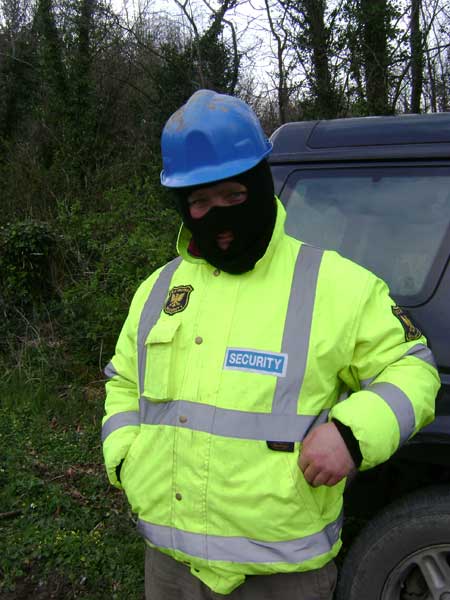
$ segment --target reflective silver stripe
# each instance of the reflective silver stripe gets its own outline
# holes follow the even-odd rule
[[[140,394],[142,394],[144,389],[145,373],[147,349],[145,343],[145,341],[150,331],[156,323],[159,317],[168,292],[170,283],[173,275],[182,260],[181,257],[177,257],[163,268],[154,284],[142,311],[138,331],[138,361],[139,383]]]
[[[113,415],[105,422],[102,428],[102,442],[114,431],[122,427],[131,425],[136,426],[140,425],[139,413],[136,411],[125,411]]]
[[[407,356],[413,356],[429,364],[437,369],[433,354],[429,348],[423,344],[417,344],[408,350],[399,360],[401,360]],[[364,389],[371,385],[374,380],[385,370],[383,368],[383,371],[374,377],[359,381],[361,389]],[[395,361],[393,364],[399,361]],[[390,366],[388,364],[386,368]]]
[[[279,441],[301,441],[305,436],[311,427],[327,421],[329,410],[324,410],[318,415],[274,415],[270,413],[256,413],[225,409],[214,407],[210,405],[180,400],[174,401],[157,403],[148,401],[144,396],[140,398],[140,417],[143,424],[159,424],[183,427],[191,430],[200,431],[230,438]]]
[[[303,382],[306,366],[318,276],[323,253],[324,251],[311,246],[301,245],[295,267],[286,317],[281,352],[289,354],[286,378],[278,378],[273,403],[272,414],[297,415],[298,399]]]
[[[371,385],[374,380],[378,377],[378,375],[364,380],[362,380],[360,382],[360,387],[362,391],[364,389]]]
[[[342,512],[337,519],[318,533],[292,540],[276,542],[271,542],[235,536],[222,536],[204,535],[150,523],[140,519],[138,523],[138,531],[152,544],[158,547],[180,551],[186,554],[207,560],[212,560],[242,563],[283,563],[298,564],[328,552],[339,539],[340,531],[342,527]]]
[[[105,374],[107,378],[111,379],[112,378],[118,374],[112,362],[109,362],[107,366],[104,369],[104,374]]]
[[[398,421],[400,432],[400,444],[404,443],[410,436],[413,432],[415,427],[415,417],[413,408],[410,400],[406,394],[398,387],[390,383],[376,383],[366,389],[367,391],[374,392],[379,396],[387,403],[394,413]]]
[[[435,368],[437,368],[433,355],[431,351],[428,347],[423,344],[417,344],[411,348],[406,352],[404,356],[413,356],[429,364]]]

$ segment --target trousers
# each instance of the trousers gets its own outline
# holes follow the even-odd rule
[[[145,558],[145,600],[306,600],[332,600],[337,578],[337,568],[332,560],[320,569],[304,572],[284,573],[269,575],[248,576],[243,584],[228,595],[217,594],[211,590],[198,579],[191,574],[189,567],[147,546]]]

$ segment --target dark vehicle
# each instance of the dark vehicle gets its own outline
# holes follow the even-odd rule
[[[345,497],[346,522],[343,541],[352,541],[343,561],[336,597],[340,600],[450,600],[450,201],[450,113],[444,114],[357,118],[285,124],[272,135],[274,149],[270,159],[277,192],[287,209],[286,232],[308,243],[337,251],[374,272],[386,281],[396,302],[407,310],[414,323],[424,332],[434,353],[442,383],[437,402],[437,419],[405,444],[388,462],[358,476],[347,489]],[[365,524],[355,537],[351,534]]]

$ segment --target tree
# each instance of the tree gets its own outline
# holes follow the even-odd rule
[[[271,34],[275,41],[276,47],[276,68],[274,80],[277,95],[278,113],[278,124],[282,124],[287,121],[290,96],[289,81],[289,76],[293,66],[288,54],[288,33],[285,27],[285,21],[287,14],[287,10],[284,6],[277,20],[272,14],[273,8],[269,0],[265,0],[265,8]]]
[[[435,112],[449,109],[450,67],[449,63],[450,39],[450,11],[447,4],[441,0],[436,0],[423,3],[422,8],[422,15],[424,35],[423,43],[425,56],[424,83],[424,91],[423,96],[425,109]]]
[[[389,79],[388,66],[389,62],[388,49],[388,38],[390,15],[388,0],[360,0],[359,11],[362,45],[362,51],[364,62],[365,86],[368,114],[377,115],[384,115],[392,112],[388,102],[388,91]]]
[[[411,63],[411,112],[416,113],[420,112],[422,92],[423,90],[423,78],[424,56],[422,35],[420,21],[422,0],[411,0],[410,33]]]
[[[271,4],[266,0],[265,5],[271,34],[276,44],[277,69],[275,78],[281,123],[285,120],[289,109],[289,118],[292,118],[292,102],[294,94],[305,92],[305,82],[309,92],[297,100],[297,114],[313,118],[330,118],[338,116],[342,105],[336,69],[337,63],[333,56],[333,50],[336,42],[335,21],[338,11],[330,8],[325,0],[279,0]]]
[[[304,16],[306,28],[306,39],[308,44],[312,51],[312,60],[314,75],[312,90],[316,100],[316,107],[317,117],[322,118],[329,118],[336,117],[338,113],[338,101],[337,94],[332,81],[329,64],[330,44],[330,29],[325,24],[326,0],[304,0]]]
[[[34,14],[33,25],[33,35],[36,43],[35,64],[35,70],[37,77],[32,105],[32,109],[29,113],[30,120],[29,127],[35,131],[34,144],[46,169],[50,168],[58,148],[58,138],[55,134],[58,128],[64,127],[66,111],[67,75],[64,64],[62,44],[56,24],[52,0],[39,0]]]
[[[31,31],[30,6],[29,0],[1,0],[0,5],[0,139],[6,140],[11,139],[20,124],[22,114],[33,90],[35,78],[33,74],[33,52]]]
[[[195,17],[190,0],[174,0],[191,26],[192,36],[186,50],[191,53],[194,72],[195,82],[199,88],[208,88],[220,92],[233,94],[238,83],[240,58],[235,27],[231,21],[225,18],[228,11],[236,7],[238,0],[220,0],[218,9],[213,9],[211,5],[205,0],[204,4],[210,12],[208,27],[201,32]],[[224,37],[225,25],[231,34],[231,43],[226,41]]]

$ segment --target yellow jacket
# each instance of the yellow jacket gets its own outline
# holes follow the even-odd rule
[[[323,252],[284,234],[284,208],[278,203],[277,223],[268,250],[251,272],[232,276],[187,253],[189,232],[182,228],[178,243],[181,256],[151,275],[138,289],[118,341],[116,352],[105,373],[109,376],[103,432],[105,465],[112,484],[125,490],[133,511],[139,515],[139,529],[148,543],[190,565],[192,573],[218,593],[227,594],[243,582],[246,575],[308,570],[321,567],[339,552],[344,481],[333,487],[310,488],[296,464],[303,439],[311,427],[335,418],[351,428],[361,447],[363,470],[387,460],[397,448],[433,418],[434,399],[440,382],[425,339],[394,304],[384,283],[368,271],[330,251]],[[115,470],[124,458],[119,481]]]

